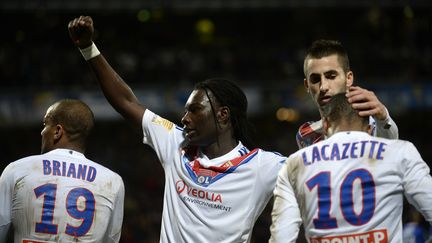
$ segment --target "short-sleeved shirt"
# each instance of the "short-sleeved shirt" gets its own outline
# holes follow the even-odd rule
[[[67,149],[57,149],[43,154],[27,157],[9,164],[2,173],[0,180],[0,242],[4,242],[10,225],[13,224],[15,243],[32,242],[92,242],[105,243],[118,242],[120,238],[123,215],[124,189],[122,178],[107,168],[88,159],[81,153]]]
[[[339,132],[325,140],[298,151],[290,156],[281,170],[275,191],[275,201],[272,214],[273,222],[271,227],[272,235],[271,242],[294,242],[301,222],[305,228],[306,238],[311,242],[402,242],[402,212],[404,195],[425,217],[427,221],[432,222],[432,179],[429,173],[429,168],[412,143],[400,140],[392,140],[375,137],[363,132]]]
[[[182,128],[150,111],[146,110],[143,117],[143,124],[144,142],[154,149],[165,171],[165,188],[160,242],[201,242],[199,243],[249,242],[254,223],[261,213],[271,197],[276,181],[278,172],[286,158],[276,153],[256,149],[251,151],[240,143],[231,151],[220,157],[210,159],[197,149],[189,148],[185,149],[183,132]]]

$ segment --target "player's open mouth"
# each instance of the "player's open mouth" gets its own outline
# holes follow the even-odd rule
[[[330,102],[331,98],[331,96],[322,96],[324,97],[320,97],[319,100],[320,104],[323,105],[328,104],[326,103]]]
[[[184,136],[188,138],[189,138],[195,134],[196,132],[195,130],[191,129],[184,129],[183,132]]]

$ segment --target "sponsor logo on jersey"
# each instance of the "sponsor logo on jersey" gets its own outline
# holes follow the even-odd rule
[[[210,192],[192,187],[188,185],[182,180],[178,180],[176,183],[176,188],[178,193],[181,194],[184,192],[189,196],[201,199],[205,199],[209,201],[222,203],[222,198],[221,194],[217,193]]]
[[[200,206],[223,211],[226,212],[230,212],[232,209],[232,207],[223,204],[222,194],[206,191],[207,190],[198,189],[186,184],[183,180],[178,180],[176,183],[176,189],[180,197],[184,203],[195,204]]]
[[[387,243],[388,241],[387,229],[380,229],[379,230],[375,230],[367,232],[354,234],[338,235],[334,236],[320,237],[311,237],[310,240],[311,243],[349,243],[353,242],[366,243]]]
[[[170,121],[159,116],[155,116],[152,120],[153,123],[159,125],[160,125],[165,128],[169,131],[174,127],[174,123],[173,123]]]

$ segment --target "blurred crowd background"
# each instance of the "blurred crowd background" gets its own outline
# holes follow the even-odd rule
[[[68,38],[67,22],[80,15],[91,15],[95,22],[97,46],[118,72],[132,87],[141,101],[153,110],[179,124],[185,102],[195,82],[214,77],[224,77],[234,80],[245,90],[250,102],[249,112],[256,129],[255,137],[259,147],[288,155],[296,150],[295,133],[302,122],[319,119],[319,115],[303,87],[303,59],[305,50],[313,40],[324,38],[340,40],[348,51],[356,84],[374,91],[386,106],[399,127],[400,138],[413,142],[428,163],[432,164],[432,142],[430,138],[432,127],[432,2],[425,0],[412,1],[384,0],[379,1],[305,0],[216,0],[212,1],[192,0],[139,1],[97,0],[53,1],[3,0],[0,4],[0,130],[1,140],[0,172],[9,163],[27,155],[40,153],[40,134],[43,116],[47,107],[60,98],[79,98],[89,104],[96,114],[96,126],[88,146],[87,156],[119,173],[123,177],[126,189],[125,212],[122,237],[122,243],[147,242],[158,242],[159,236],[164,185],[164,174],[156,156],[150,148],[142,144],[142,134],[135,134],[105,100],[84,60]],[[270,210],[269,206],[255,225],[253,242],[265,242],[269,239]],[[413,218],[408,207],[403,219],[406,224]]]

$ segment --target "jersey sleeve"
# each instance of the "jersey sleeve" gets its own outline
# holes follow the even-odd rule
[[[125,193],[124,184],[121,178],[118,179],[119,188],[116,194],[116,196],[115,201],[113,207],[113,212],[110,218],[109,227],[108,225],[107,233],[108,237],[107,242],[110,243],[118,243],[120,239],[122,227],[123,218],[124,210],[124,199]]]
[[[427,164],[421,157],[419,153],[412,143],[407,142],[402,152],[403,160],[403,184],[405,195],[407,199],[425,218],[429,223],[432,223],[432,178],[430,175],[430,170]]]
[[[260,164],[259,171],[259,178],[261,182],[260,185],[261,185],[267,188],[275,188],[277,179],[278,173],[282,167],[286,159],[286,157],[274,152],[264,152],[261,159],[262,163]],[[273,190],[269,190],[269,198],[271,198]]]
[[[279,172],[277,181],[276,186],[274,192],[274,203],[272,213],[272,223],[270,228],[271,234],[270,243],[279,243],[296,242],[300,228],[301,223],[301,219],[299,207],[292,186],[289,181],[288,174],[288,169],[285,163]],[[289,159],[288,159],[286,163],[289,163]]]
[[[375,127],[374,130],[373,135],[377,137],[380,137],[390,139],[399,139],[398,128],[396,124],[390,116],[390,115],[387,110],[388,117],[384,120],[375,120],[375,119],[371,117],[370,122]]]
[[[163,166],[165,166],[165,163],[169,161],[174,161],[170,158],[176,154],[172,151],[178,151],[184,139],[182,133],[182,128],[179,127],[172,122],[158,115],[147,109],[144,114],[142,122],[143,134],[143,143],[147,144],[153,148]]]
[[[11,216],[12,198],[14,185],[12,171],[12,166],[10,163],[4,170],[0,178],[0,216],[0,242],[6,242],[6,236],[7,238],[9,228],[11,224]]]
[[[296,137],[297,144],[300,150],[301,149],[307,147],[324,139],[324,136],[322,130],[322,125],[321,121],[317,121],[319,122],[307,122],[301,125],[298,130]]]

